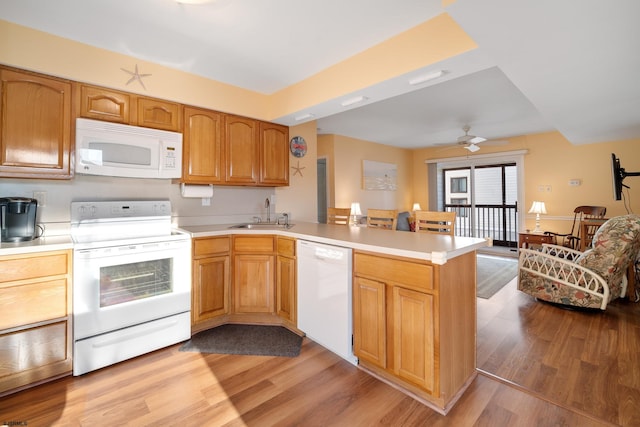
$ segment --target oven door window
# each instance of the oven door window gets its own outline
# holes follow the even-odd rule
[[[100,307],[105,307],[156,296],[172,292],[173,287],[172,280],[173,258],[162,259],[110,266],[100,267]]]

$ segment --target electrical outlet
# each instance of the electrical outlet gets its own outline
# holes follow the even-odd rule
[[[201,201],[201,205],[204,206],[210,206],[211,204],[211,198],[202,198]]]
[[[37,200],[38,204],[38,207],[45,207],[46,205],[46,197],[47,193],[44,191],[34,191],[32,197]]]

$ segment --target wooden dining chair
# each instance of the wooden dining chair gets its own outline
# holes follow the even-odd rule
[[[456,212],[421,211],[415,211],[415,232],[424,232],[438,234],[442,234],[454,236],[455,229]]]
[[[327,210],[327,224],[345,225],[349,225],[350,214],[351,210],[350,208],[342,208],[329,207]]]
[[[396,210],[368,209],[367,214],[367,227],[375,228],[379,228],[392,230],[396,230],[397,225],[397,221],[398,211]]]

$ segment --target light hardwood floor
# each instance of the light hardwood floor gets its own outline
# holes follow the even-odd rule
[[[68,377],[5,397],[0,398],[0,422],[23,421],[29,426],[286,426],[364,426],[379,425],[402,426],[573,426],[640,426],[640,304],[614,303],[606,313],[582,313],[563,310],[537,302],[516,291],[513,282],[489,300],[478,300],[478,365],[481,373],[447,417],[440,415],[356,368],[308,339],[304,340],[301,355],[295,358],[219,355],[180,352],[177,345],[79,377]]]

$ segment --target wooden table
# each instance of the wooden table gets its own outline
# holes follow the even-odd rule
[[[549,244],[553,244],[553,236],[542,233],[524,232],[519,232],[519,239],[518,248],[528,248],[532,244],[536,245]]]

